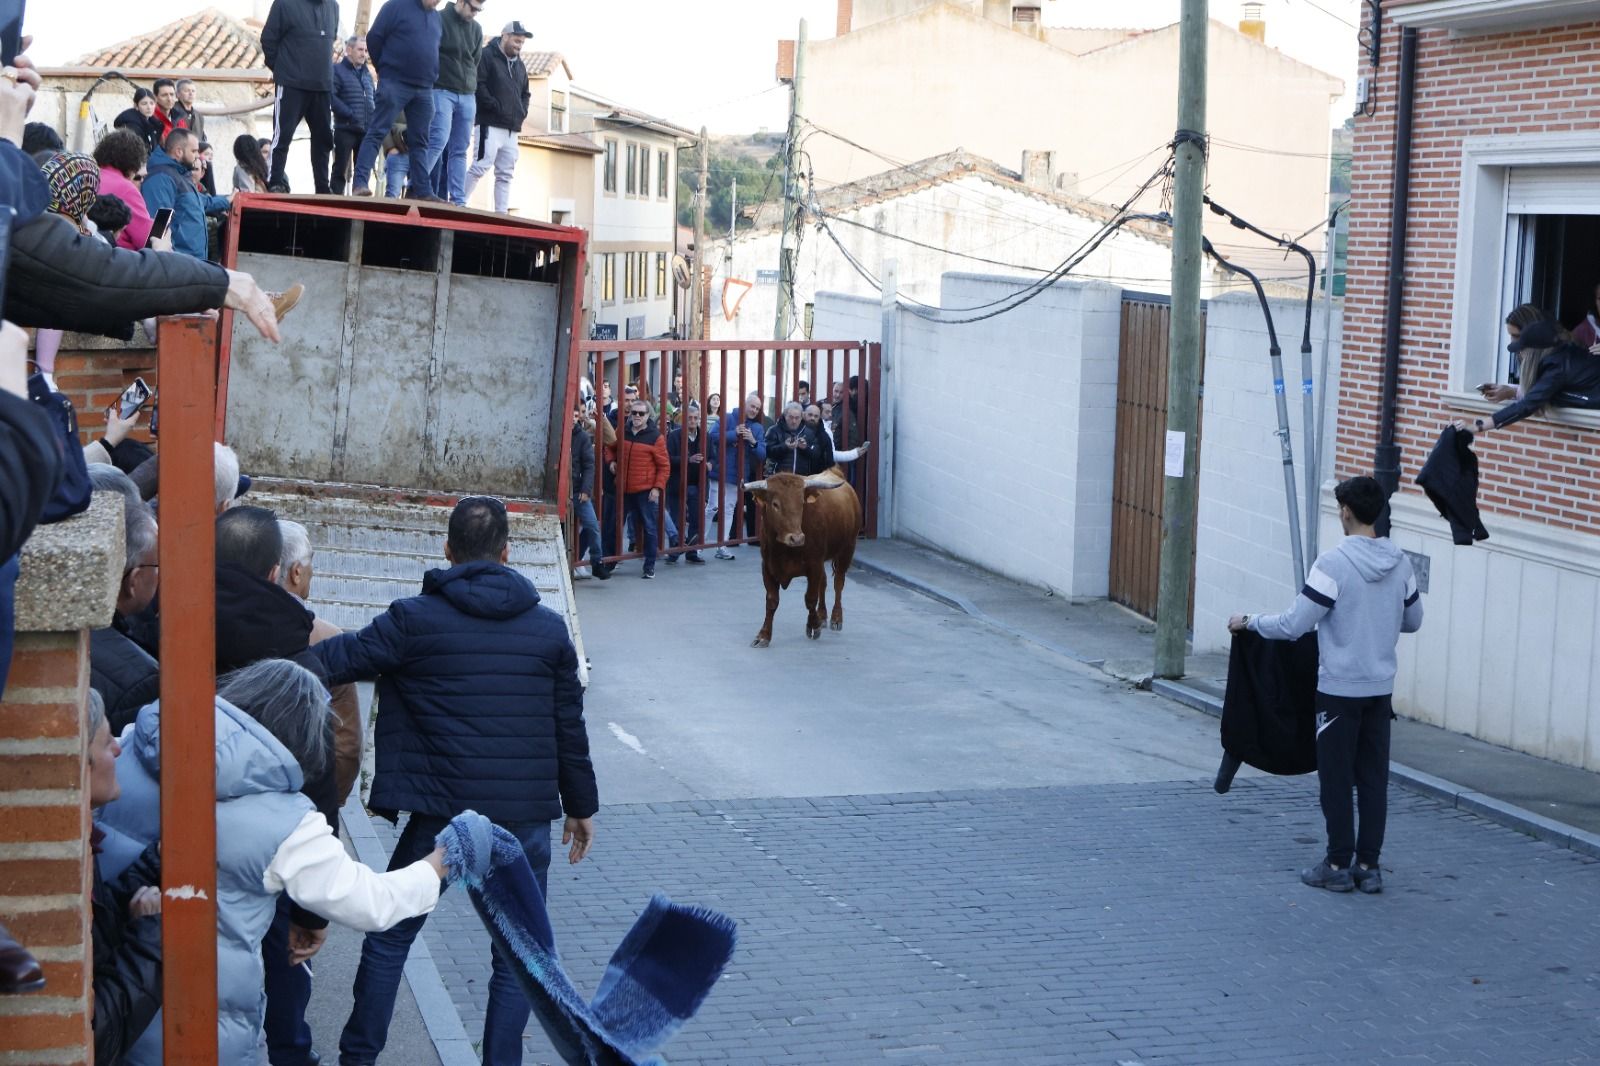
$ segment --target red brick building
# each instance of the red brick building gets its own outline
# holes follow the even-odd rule
[[[1429,561],[1428,621],[1418,638],[1403,642],[1397,705],[1416,717],[1553,759],[1600,769],[1600,657],[1592,655],[1600,629],[1600,411],[1547,408],[1544,414],[1476,439],[1481,464],[1480,504],[1490,540],[1458,547],[1414,481],[1445,423],[1495,409],[1474,391],[1481,382],[1507,382],[1511,367],[1502,320],[1518,303],[1535,302],[1572,328],[1591,312],[1600,275],[1600,3],[1592,0],[1384,0],[1364,4],[1360,74],[1369,80],[1366,106],[1356,122],[1337,463],[1340,477],[1372,471],[1379,439],[1386,350],[1399,353],[1394,422],[1401,494],[1394,499],[1394,538]],[[1386,343],[1393,241],[1401,229],[1392,213],[1406,36],[1414,36],[1415,62],[1398,345]]]

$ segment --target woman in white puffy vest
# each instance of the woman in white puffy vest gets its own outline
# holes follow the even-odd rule
[[[254,1062],[260,1058],[264,1001],[261,941],[273,919],[278,892],[286,892],[301,906],[336,922],[362,930],[384,930],[404,919],[431,912],[437,901],[444,872],[442,849],[403,869],[381,874],[348,857],[326,820],[300,792],[304,776],[319,773],[331,757],[332,727],[328,692],[312,673],[287,660],[265,660],[222,678],[216,701],[218,966],[219,1062]],[[116,765],[121,797],[101,810],[97,824],[107,833],[100,861],[106,877],[113,877],[159,835],[160,706],[151,703],[120,738],[124,750]],[[160,1021],[151,1024],[124,1062],[154,1066],[162,1061]]]

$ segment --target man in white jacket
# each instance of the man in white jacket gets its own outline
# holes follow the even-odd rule
[[[1373,477],[1354,477],[1334,489],[1345,539],[1317,559],[1290,609],[1277,615],[1235,615],[1228,624],[1231,631],[1250,629],[1269,639],[1295,640],[1315,627],[1318,633],[1317,758],[1321,805],[1328,830],[1327,856],[1317,865],[1301,872],[1306,885],[1343,893],[1358,888],[1369,895],[1383,890],[1379,859],[1385,833],[1392,701],[1399,634],[1418,631],[1423,621],[1423,607],[1409,558],[1388,539],[1378,537],[1374,527],[1387,498]],[[1356,833],[1352,787],[1359,797],[1360,825]]]

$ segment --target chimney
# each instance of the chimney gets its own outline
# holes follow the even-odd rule
[[[984,18],[1001,26],[1010,27],[1012,20],[1012,5],[1011,0],[984,0],[983,7]]]
[[[836,28],[836,36],[844,36],[851,32],[853,15],[853,0],[838,0],[837,5]]]
[[[1239,33],[1260,43],[1265,43],[1266,33],[1266,26],[1263,16],[1263,2],[1244,2],[1242,6],[1241,20],[1238,26]]]
[[[776,80],[781,83],[792,83],[795,71],[796,41],[792,39],[778,41],[778,55],[776,67]]]
[[[1021,180],[1026,186],[1046,192],[1056,191],[1054,168],[1054,152],[1045,150],[1024,150],[1021,165]]]
[[[1012,28],[1017,31],[1036,38],[1041,37],[1043,28],[1040,5],[1036,2],[1013,3],[1012,14]]]

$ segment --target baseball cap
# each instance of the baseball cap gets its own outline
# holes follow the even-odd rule
[[[1508,350],[1514,354],[1528,348],[1543,349],[1555,347],[1559,342],[1561,327],[1559,323],[1548,319],[1531,324],[1521,331],[1519,337],[1508,345]]]
[[[503,36],[518,36],[527,37],[531,36],[531,33],[520,21],[513,20],[506,25],[501,32]]]

